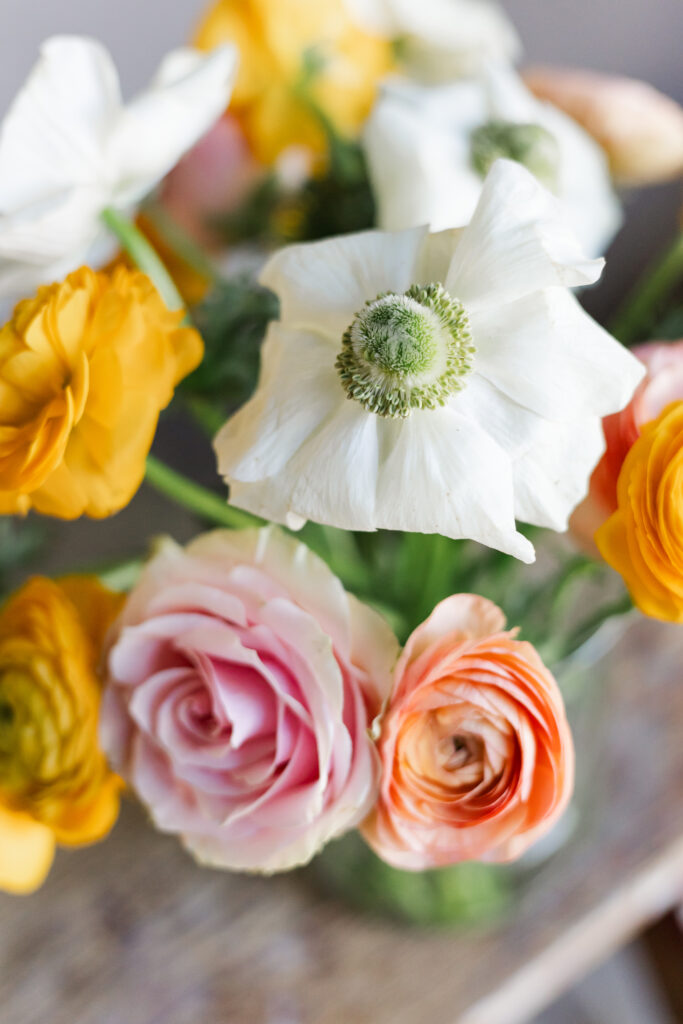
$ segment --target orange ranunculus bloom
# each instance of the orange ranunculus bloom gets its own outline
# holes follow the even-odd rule
[[[504,861],[515,859],[550,829],[564,811],[572,793],[574,773],[573,743],[558,686],[531,645],[515,639],[515,632],[504,632],[505,618],[491,601],[471,595],[459,595],[446,599],[410,637],[396,669],[394,688],[378,739],[383,771],[378,805],[362,826],[363,835],[378,855],[393,866],[409,870],[421,870],[474,859]]]
[[[196,330],[180,326],[182,312],[169,312],[149,278],[119,266],[112,274],[96,273],[85,267],[69,275],[64,282],[40,288],[34,298],[18,303],[11,320],[0,330],[0,512],[24,512],[30,509],[69,520],[84,514],[100,519],[122,509],[131,499],[141,483],[160,412],[172,398],[174,386],[201,361],[203,347]]]
[[[97,732],[100,692],[97,668],[106,631],[120,609],[122,597],[103,588],[94,577],[73,577],[57,582],[38,577],[29,581],[0,611],[0,888],[18,893],[32,891],[42,883],[53,859],[55,844],[76,845],[97,841],[110,830],[118,814],[121,779],[110,771],[99,745]]]
[[[195,45],[207,50],[227,41],[236,42],[241,56],[237,81],[229,109],[242,123],[254,155],[265,164],[271,165],[285,148],[295,145],[305,146],[317,154],[326,153],[327,141],[320,120],[297,92],[305,70],[305,60],[314,57],[319,68],[310,82],[310,98],[341,135],[355,136],[371,109],[379,79],[392,68],[392,50],[389,41],[370,36],[353,22],[342,0],[239,0],[217,0],[207,10],[196,33]]]
[[[596,532],[617,508],[618,479],[627,454],[640,435],[642,428],[658,416],[665,407],[672,402],[683,399],[683,340],[668,342],[654,341],[633,347],[632,352],[646,367],[648,373],[638,387],[630,403],[623,410],[604,418],[603,423],[606,451],[592,474],[588,495],[571,516],[570,527],[575,540],[592,555],[597,553],[594,538]]]
[[[621,574],[636,605],[647,615],[667,621],[683,622],[683,400],[668,405],[656,420],[646,425],[626,457],[618,480],[617,509],[596,534],[596,543],[605,561]]]

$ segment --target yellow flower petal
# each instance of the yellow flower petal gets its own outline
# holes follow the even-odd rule
[[[358,133],[374,102],[378,81],[394,67],[390,41],[365,33],[350,17],[343,0],[225,0],[217,0],[206,12],[195,35],[195,44],[201,49],[209,49],[228,41],[236,42],[241,54],[238,76],[231,103],[231,112],[240,120],[256,158],[270,166],[288,146],[304,146],[323,157],[327,148],[327,139],[320,120],[297,91],[301,83],[306,56],[314,53],[320,58],[320,69],[310,80],[309,97],[340,134],[352,136]]]
[[[33,820],[27,815],[11,811],[0,806],[0,889],[16,894],[26,894],[34,891],[44,882],[53,860],[55,847],[55,839],[51,830],[47,827]]]
[[[170,402],[176,384],[199,364],[204,350],[196,330],[181,326],[182,312],[170,312],[147,276],[120,266],[107,275],[84,268],[69,275],[64,282],[41,288],[33,299],[18,304],[11,321],[0,330],[0,512],[35,510],[69,520],[85,514],[98,519],[110,515],[128,504],[141,483],[160,412]]]
[[[630,450],[621,469],[617,490],[618,508],[596,534],[595,541],[605,561],[621,574],[636,605],[647,615],[667,621],[683,622],[683,400],[668,405],[657,419],[643,428],[641,435]]]

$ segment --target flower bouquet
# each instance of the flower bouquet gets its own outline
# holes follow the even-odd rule
[[[3,121],[0,139],[0,498],[4,603],[0,612],[0,887],[21,894],[42,884],[58,846],[77,846],[103,839],[115,823],[122,791],[141,801],[156,828],[176,836],[201,865],[244,872],[280,872],[316,861],[319,874],[355,900],[421,920],[469,919],[500,904],[512,861],[527,865],[565,837],[575,777],[574,706],[603,690],[596,639],[635,607],[656,618],[683,622],[683,342],[626,345],[683,333],[676,291],[683,269],[680,239],[625,301],[610,333],[584,311],[580,299],[602,274],[604,252],[622,222],[619,188],[673,178],[683,173],[683,110],[644,84],[549,68],[518,75],[519,40],[499,8],[486,0],[219,0],[204,14],[191,47],[169,53],[148,89],[124,105],[115,68],[101,44],[78,36],[51,38]],[[41,517],[106,519],[128,505],[144,480],[201,519],[207,530],[183,548],[156,522],[121,552],[120,564],[20,582],[41,543]],[[160,415],[172,403],[213,439],[219,476],[210,490],[150,453]],[[577,730],[578,777],[588,772],[591,745]]]

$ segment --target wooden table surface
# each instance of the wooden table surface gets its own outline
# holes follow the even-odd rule
[[[314,894],[303,876],[260,879],[198,869],[172,838],[156,835],[136,806],[128,803],[109,842],[96,848],[60,854],[45,887],[33,898],[0,897],[0,1018],[4,1024],[322,1024],[516,1024],[526,1019],[650,920],[661,915],[683,896],[683,687],[681,679],[682,634],[676,629],[639,621],[614,653],[618,661],[606,739],[604,783],[606,796],[598,825],[590,838],[575,842],[545,865],[513,922],[490,932],[428,932],[362,916]]]

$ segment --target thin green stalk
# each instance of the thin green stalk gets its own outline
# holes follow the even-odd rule
[[[145,214],[166,244],[181,260],[199,274],[212,282],[218,277],[217,269],[201,247],[188,234],[166,211],[159,203],[145,209]]]
[[[185,304],[176,287],[171,276],[154,248],[132,221],[113,208],[108,206],[101,214],[101,219],[118,240],[135,265],[152,280],[162,299],[170,310],[184,309]]]
[[[678,282],[683,280],[683,232],[680,232],[672,244],[645,274],[619,311],[611,324],[612,333],[625,344],[629,345],[645,338],[664,302]]]
[[[201,517],[218,525],[234,529],[241,529],[263,525],[261,520],[229,505],[219,496],[174,470],[152,455],[148,455],[146,467],[146,481],[158,491],[168,497],[181,506]]]
[[[564,643],[561,657],[567,657],[589,640],[605,622],[614,617],[625,615],[632,611],[634,607],[631,597],[627,594],[615,601],[603,606],[581,623],[571,634]]]

